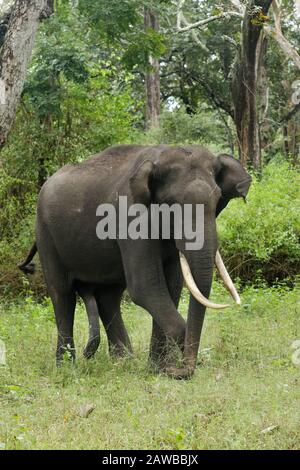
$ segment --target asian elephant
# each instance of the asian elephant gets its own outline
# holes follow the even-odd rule
[[[235,158],[222,154],[216,157],[206,149],[196,145],[177,147],[163,145],[155,146],[119,145],[111,147],[79,164],[66,165],[47,180],[40,192],[37,211],[36,230],[36,241],[27,258],[19,267],[25,271],[32,271],[32,257],[38,251],[49,294],[53,303],[58,331],[57,362],[61,361],[63,354],[67,348],[74,357],[73,324],[77,292],[83,299],[87,309],[90,325],[90,338],[85,351],[85,357],[92,357],[99,344],[99,315],[106,330],[111,352],[120,355],[132,348],[121,316],[120,303],[125,287],[134,302],[148,311],[152,317],[153,321],[150,355],[151,360],[161,366],[168,351],[168,345],[175,342],[183,351],[183,367],[178,369],[169,365],[166,371],[175,378],[186,378],[191,376],[195,369],[200,338],[206,307],[219,308],[226,307],[209,301],[215,261],[230,291],[238,302],[238,297],[217,250],[216,218],[233,197],[246,197],[252,178]],[[118,196],[127,196],[128,204],[143,203],[149,211],[152,204],[204,204],[204,243],[201,250],[187,250],[184,239],[174,239],[171,228],[171,239],[124,239],[120,238],[101,240],[96,235],[97,218],[96,211],[100,203],[111,203],[117,208]],[[177,311],[184,278],[191,292],[187,323]]]

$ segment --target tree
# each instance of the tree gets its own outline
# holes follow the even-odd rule
[[[214,105],[220,108],[233,118],[236,128],[240,159],[245,167],[248,161],[255,169],[260,167],[260,141],[259,122],[257,110],[257,87],[261,64],[263,64],[266,51],[266,44],[263,40],[263,28],[268,19],[268,12],[273,0],[248,0],[244,3],[237,0],[230,0],[230,6],[225,10],[221,2],[210,11],[207,3],[202,2],[204,6],[203,11],[207,17],[203,19],[190,23],[182,12],[186,0],[181,0],[178,5],[177,18],[177,32],[182,33],[191,33],[200,28],[209,27],[217,22],[218,29],[223,30],[220,21],[231,20],[230,34],[220,34],[220,31],[216,31],[222,42],[230,44],[235,49],[235,53],[230,63],[226,65],[225,60],[231,57],[227,46],[227,51],[223,58],[224,71],[227,75],[225,79],[230,82],[231,102],[226,101],[217,91],[219,87],[215,88],[207,78],[198,77],[198,81]],[[207,47],[204,41],[194,34],[192,38],[204,51]],[[208,49],[209,57],[208,61],[211,65],[213,51]],[[240,28],[239,41],[237,41],[238,28]],[[239,17],[239,22],[232,23]]]
[[[160,104],[160,67],[159,58],[155,57],[154,58],[150,53],[149,58],[149,64],[150,68],[146,71],[145,75],[146,97],[146,125],[148,129],[154,128],[159,126]],[[160,31],[159,30],[159,22],[156,14],[147,7],[145,7],[144,18],[145,30],[151,29],[156,32]]]
[[[33,48],[36,33],[40,20],[48,17],[53,12],[53,0],[16,0],[13,4],[9,13],[6,13],[4,23],[5,27],[4,31],[0,56],[0,148],[4,145],[14,121],[22,90],[26,74],[27,67]]]
[[[259,169],[261,162],[261,152],[260,143],[259,122],[257,112],[257,87],[259,72],[259,67],[263,60],[262,56],[266,53],[262,37],[264,24],[268,19],[267,15],[272,2],[272,0],[250,0],[246,6],[242,26],[242,35],[238,55],[236,59],[232,77],[231,89],[234,108],[234,119],[236,127],[239,147],[240,158],[243,165],[246,166],[248,159],[254,168]]]
[[[128,140],[131,129],[142,115],[135,110],[140,104],[134,102],[131,84],[132,76],[120,61],[117,49],[108,47],[105,39],[95,35],[92,26],[69,1],[56,2],[55,13],[39,27],[35,42],[33,54],[29,64],[15,123],[12,131],[1,154],[6,170],[15,177],[28,181],[39,188],[48,176],[67,163],[97,152],[115,143]]]

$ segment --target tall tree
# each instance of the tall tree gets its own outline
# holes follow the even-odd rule
[[[148,129],[154,128],[159,126],[160,104],[160,67],[159,58],[152,56],[154,55],[149,54],[149,68],[146,72],[145,76],[146,96],[146,125]],[[144,18],[145,30],[151,29],[155,31],[155,32],[159,32],[159,21],[157,15],[151,10],[147,7],[145,7],[144,14]]]
[[[109,53],[111,46],[116,49],[120,58],[120,65],[124,65],[127,71],[134,72],[136,85],[135,92],[145,103],[146,128],[157,127],[159,123],[160,105],[160,65],[159,60],[165,52],[166,30],[161,33],[159,23],[167,10],[170,0],[125,0],[121,2],[117,0],[79,0],[79,8],[82,14],[96,27],[93,34],[107,41],[107,48]]]
[[[28,63],[31,56],[39,21],[49,16],[53,10],[53,0],[16,0],[13,4],[9,13],[6,13],[5,29],[0,54],[0,147],[4,145],[15,118],[16,113],[23,87]]]
[[[263,40],[263,28],[268,19],[268,12],[273,0],[248,0],[244,1],[230,0],[225,11],[221,1],[212,8],[208,4],[203,2],[203,12],[207,14],[206,18],[190,23],[183,14],[182,9],[186,0],[180,0],[177,15],[177,31],[181,33],[190,33],[196,29],[208,27],[216,23],[230,19],[233,27],[229,34],[221,34],[220,40],[228,43],[234,47],[236,52],[231,64],[224,64],[225,79],[231,83],[231,103],[226,103],[207,79],[198,79],[199,83],[215,106],[219,107],[233,118],[236,128],[240,159],[245,167],[249,161],[255,169],[260,167],[260,145],[259,122],[257,110],[257,86],[260,73],[259,67],[264,63],[264,56],[266,52],[266,44]],[[204,52],[207,46],[201,37],[193,35],[194,42],[201,46]],[[208,49],[209,57],[208,64],[211,65],[213,50]],[[237,17],[240,21],[233,23]],[[227,58],[231,56],[226,53]],[[236,39],[240,35],[240,40]]]
[[[241,42],[233,73],[231,88],[234,108],[234,119],[236,127],[239,147],[240,157],[242,164],[246,166],[248,159],[255,169],[259,169],[261,162],[260,136],[259,133],[259,122],[257,112],[257,100],[256,100],[259,71],[259,67],[262,62],[262,56],[265,52],[264,42],[262,38],[264,24],[268,18],[267,16],[272,0],[250,0],[246,6],[242,26],[242,35]]]

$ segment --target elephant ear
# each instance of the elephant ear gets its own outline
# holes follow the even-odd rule
[[[138,203],[143,204],[147,207],[151,202],[151,189],[155,165],[151,160],[146,160],[141,163],[135,169],[132,175],[129,180],[129,183],[133,200],[134,203]]]
[[[252,180],[250,175],[246,171],[238,160],[231,156],[224,154],[222,154],[217,157],[217,162],[215,172],[217,185],[220,187],[222,194],[217,206],[216,212],[216,216],[224,209],[232,198],[241,197],[245,200]]]

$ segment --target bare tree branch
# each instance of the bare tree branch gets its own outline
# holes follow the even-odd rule
[[[184,6],[185,0],[179,0],[177,8],[177,32],[179,33],[191,31],[191,30],[204,27],[208,24],[214,21],[222,19],[228,19],[232,17],[236,17],[243,18],[243,13],[240,11],[230,11],[222,12],[217,15],[214,15],[205,19],[200,20],[194,23],[189,23],[184,16],[183,11],[182,12]],[[181,25],[184,24],[184,26]]]
[[[232,45],[233,45],[237,50],[239,46],[238,44],[234,39],[227,35],[222,35],[222,39],[225,41],[226,41]]]
[[[200,77],[201,76],[195,77],[197,76],[191,76],[192,80],[200,84],[200,86],[204,89],[206,93],[209,97],[212,103],[215,107],[216,109],[220,108],[221,109],[233,119],[234,119],[234,112],[230,105],[226,102],[219,96],[218,96],[216,92],[209,84],[207,80]]]
[[[238,10],[241,15],[244,15],[245,13],[245,5],[240,2],[242,1],[238,0],[230,0],[230,3]]]
[[[210,52],[208,48],[206,46],[200,39],[198,35],[195,31],[196,30],[191,30],[191,35],[194,42],[199,46],[207,53],[209,53]],[[190,24],[188,22],[182,13],[181,15],[181,20],[184,25],[187,26]]]
[[[204,19],[188,25],[184,27],[181,27],[176,31],[181,33],[183,32],[187,32],[193,29],[202,28],[206,26],[208,24],[217,20],[224,19],[228,19],[232,17],[237,17],[242,18],[241,14],[235,11],[226,11],[228,12],[223,12],[217,15],[212,16],[208,18]]]
[[[182,11],[185,1],[186,0],[181,0],[178,2],[177,15],[177,30],[179,30],[181,26],[182,16]]]
[[[300,71],[300,56],[294,46],[287,40],[283,34],[281,24],[281,20],[282,12],[280,2],[277,0],[273,0],[273,5],[272,3],[274,22],[274,27],[269,25],[265,25],[265,29],[266,33],[275,39],[286,56],[290,58],[294,63]]]

